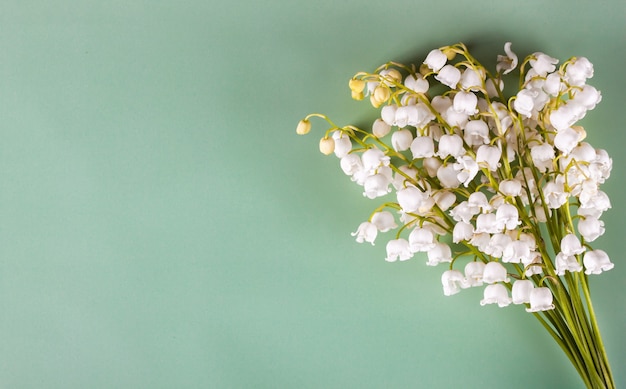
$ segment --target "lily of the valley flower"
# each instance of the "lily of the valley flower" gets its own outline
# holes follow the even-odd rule
[[[461,72],[455,67],[451,65],[446,65],[440,69],[438,74],[435,77],[438,81],[452,89],[456,88],[457,84],[460,80],[461,76]]]
[[[511,46],[512,46],[511,42],[506,42],[504,46],[504,50],[507,56],[498,55],[497,60],[498,62],[496,66],[496,71],[498,72],[503,71],[503,74],[507,74],[514,70],[517,66],[518,62],[518,58],[516,54],[511,50]]]
[[[492,284],[486,286],[484,290],[484,298],[480,302],[481,305],[491,304],[495,304],[497,303],[499,307],[506,307],[511,303],[511,299],[508,295],[507,289],[501,284]]]
[[[554,309],[553,298],[552,293],[549,288],[545,287],[538,287],[531,290],[529,296],[530,308],[526,308],[526,312],[536,312]]]
[[[356,236],[356,241],[360,243],[367,242],[371,243],[373,245],[378,233],[378,230],[374,224],[370,222],[364,222],[359,225],[356,231],[351,234],[352,236]]]
[[[384,259],[388,262],[393,262],[397,260],[404,261],[409,259],[413,257],[413,252],[410,250],[408,241],[404,239],[400,238],[400,239],[391,240],[386,244],[387,257]]]
[[[442,51],[438,49],[433,49],[435,50],[430,51],[427,56],[424,62],[427,66],[435,72],[439,71],[443,67],[447,61],[447,57]]]
[[[586,274],[600,274],[604,271],[608,271],[614,267],[614,264],[610,260],[608,255],[605,251],[598,249],[586,252],[583,258],[583,262],[586,270],[585,271]]]
[[[484,269],[483,276],[483,281],[488,284],[491,284],[499,282],[509,282],[509,279],[507,275],[507,271],[505,267],[499,262],[492,261],[492,262],[487,263]]]
[[[458,293],[465,284],[465,280],[463,275],[460,271],[456,270],[446,270],[442,275],[441,280],[443,287],[443,291],[445,296],[450,296]]]
[[[513,283],[512,288],[512,302],[515,304],[521,304],[530,303],[530,294],[534,287],[532,281],[525,279],[520,279],[522,280],[517,280]]]

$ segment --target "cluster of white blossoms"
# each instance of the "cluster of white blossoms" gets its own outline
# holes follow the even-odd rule
[[[322,114],[310,114],[298,124],[297,132],[304,135],[310,131],[310,116],[325,118],[332,125],[320,142],[320,150],[325,154],[334,153],[340,160],[341,170],[363,189],[363,196],[372,199],[382,198],[386,201],[352,234],[358,241],[374,244],[380,233],[395,231],[397,235],[386,243],[387,262],[404,261],[421,252],[427,253],[427,265],[448,264],[441,278],[445,295],[454,295],[464,288],[485,286],[481,304],[525,304],[529,313],[554,309],[553,299],[569,273],[598,274],[614,267],[605,251],[591,248],[589,244],[605,232],[600,216],[610,207],[609,199],[599,186],[609,177],[612,162],[606,151],[595,148],[585,141],[585,129],[575,124],[601,101],[601,93],[585,82],[593,76],[593,65],[585,57],[574,57],[558,66],[558,60],[540,52],[532,54],[519,64],[509,42],[497,60],[496,73],[491,73],[472,56],[463,43],[432,50],[418,68],[389,62],[373,73],[358,73],[349,82],[353,98],[360,100],[368,96],[372,105],[381,111],[369,132],[352,126],[338,127]],[[504,96],[504,76],[518,69],[520,88],[510,99]]]

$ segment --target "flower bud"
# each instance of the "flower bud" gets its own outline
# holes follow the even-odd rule
[[[357,79],[352,78],[349,82],[349,86],[354,95],[354,93],[362,93],[365,87],[365,81]]]
[[[385,136],[390,132],[391,128],[392,127],[383,120],[384,119],[379,118],[374,121],[374,122],[372,126],[372,131],[374,136],[381,138]]]
[[[296,133],[299,135],[303,135],[308,134],[311,128],[311,124],[309,120],[305,119],[301,120],[300,120],[298,124],[296,129]]]
[[[329,155],[334,152],[334,148],[335,144],[334,139],[329,137],[325,137],[320,140],[319,146],[320,152],[326,155]]]
[[[453,60],[456,56],[457,54],[456,52],[453,48],[449,47],[448,47],[443,50],[443,51],[448,61],[449,61]]]
[[[356,92],[352,91],[351,94],[352,99],[356,100],[358,101],[363,100],[364,96],[363,92]]]
[[[373,93],[370,98],[372,105],[377,109],[380,105],[388,100],[390,96],[390,92],[389,88],[385,86],[380,85],[375,88]]]
[[[380,72],[380,76],[387,80],[384,81],[386,85],[392,86],[394,82],[395,83],[400,83],[402,79],[402,76],[400,72],[396,69],[387,69]]]

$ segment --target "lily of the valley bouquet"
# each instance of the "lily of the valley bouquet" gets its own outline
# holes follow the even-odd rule
[[[426,253],[428,266],[443,265],[442,277],[443,293],[448,296],[470,287],[483,287],[484,297],[479,304],[521,305],[537,318],[564,351],[589,388],[615,388],[590,297],[588,279],[614,267],[606,252],[590,246],[605,230],[600,217],[610,206],[609,198],[599,187],[609,176],[612,164],[607,152],[585,142],[585,129],[575,124],[601,101],[601,93],[586,82],[593,76],[593,65],[585,57],[573,57],[559,65],[558,60],[540,52],[530,55],[520,63],[507,42],[493,73],[477,61],[462,43],[432,50],[419,67],[390,62],[371,73],[359,72],[348,83],[355,100],[368,98],[372,106],[381,110],[379,116],[368,130],[349,125],[339,127],[323,114],[310,114],[297,125],[297,134],[310,132],[312,116],[325,119],[331,125],[319,143],[321,153],[336,155],[345,174],[363,188],[363,196],[384,201],[353,234],[358,242],[374,243],[380,233],[396,231],[386,243],[386,262],[405,261],[420,253]],[[519,70],[519,89],[510,97],[505,95],[503,77]]]

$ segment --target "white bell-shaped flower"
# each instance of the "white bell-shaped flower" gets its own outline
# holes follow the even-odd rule
[[[379,138],[381,138],[385,136],[389,133],[391,129],[391,125],[387,123],[383,120],[383,119],[380,118],[376,119],[372,125],[372,131],[373,135]]]
[[[478,213],[478,210],[474,207],[470,207],[468,201],[462,201],[453,208],[449,213],[455,221],[459,222],[461,221],[467,223],[469,223],[471,219],[474,215]]]
[[[481,145],[478,149],[476,155],[476,161],[479,165],[487,168],[491,171],[496,171],[500,165],[500,161],[502,153],[499,147],[495,146],[485,145]]]
[[[443,291],[445,296],[450,296],[458,293],[461,289],[465,287],[465,280],[463,275],[460,271],[456,270],[446,270],[442,275],[441,279],[443,287]]]
[[[353,176],[357,172],[363,170],[363,165],[360,157],[356,154],[349,154],[340,159],[340,166],[343,171],[346,175]]]
[[[589,275],[592,274],[599,274],[603,272],[611,269],[615,266],[610,260],[608,255],[605,251],[598,249],[586,252],[583,258],[583,262],[585,269],[585,273]]]
[[[411,141],[410,148],[414,159],[426,158],[434,156],[434,142],[432,138],[428,136],[417,136]]]
[[[339,158],[343,158],[350,152],[352,148],[352,144],[350,139],[348,135],[342,131],[333,131],[332,136],[335,144],[334,151],[335,155]]]
[[[507,74],[514,70],[518,63],[518,58],[516,54],[511,50],[511,42],[506,42],[504,46],[504,50],[507,56],[498,55],[497,60],[496,71],[498,72],[503,71],[503,74]]]
[[[533,111],[535,108],[535,98],[537,97],[536,92],[529,89],[523,89],[517,93],[516,97],[513,103],[513,107],[518,113],[527,118],[532,117]]]
[[[475,70],[471,68],[466,68],[462,73],[461,78],[459,82],[460,87],[465,90],[477,91],[482,87],[484,79],[484,73],[480,74]]]
[[[582,246],[578,238],[575,234],[571,234],[571,233],[564,236],[561,241],[560,244],[561,251],[564,255],[568,256],[572,256],[580,254],[586,250]]]
[[[537,52],[533,54],[533,59],[530,60],[529,63],[531,67],[538,76],[545,77],[549,73],[553,73],[556,69],[556,64],[558,64],[558,59],[549,56],[541,52]]]
[[[435,72],[439,71],[447,62],[447,57],[442,51],[438,49],[434,49],[429,52],[425,60],[424,59],[424,64],[426,65]]]
[[[382,166],[388,166],[390,161],[390,157],[384,154],[384,152],[379,149],[374,147],[367,150],[363,153],[361,157],[364,169],[373,173],[375,172],[375,170]]]
[[[526,277],[531,277],[532,275],[541,274],[543,273],[543,269],[541,265],[542,263],[541,255],[535,252],[531,252],[531,256],[528,261],[523,261],[523,264],[526,269],[524,273]]]
[[[469,243],[478,249],[479,251],[484,252],[487,248],[489,244],[491,239],[491,235],[488,233],[483,233],[474,233]]]
[[[566,271],[573,272],[578,272],[583,269],[581,264],[579,263],[574,255],[567,255],[560,251],[555,257],[555,268],[556,274],[560,276],[565,275]]]
[[[508,263],[519,263],[523,262],[528,261],[531,256],[531,250],[529,242],[520,240],[514,240],[504,248],[502,256],[502,261]]]
[[[503,254],[504,250],[512,241],[511,237],[506,234],[496,233],[491,236],[489,243],[485,248],[484,252],[489,255],[495,258],[501,258]]]
[[[549,288],[545,287],[539,287],[531,289],[529,297],[530,308],[526,308],[526,312],[536,312],[549,310],[554,309],[553,298],[552,293]]]
[[[584,117],[586,112],[586,108],[582,105],[576,103],[572,101],[561,105],[558,109],[551,111],[549,118],[552,125],[557,131],[561,131],[574,125],[576,122]]]
[[[460,91],[453,97],[453,108],[456,112],[465,114],[466,115],[475,115],[478,111],[477,106],[478,100],[477,96],[471,92]]]
[[[512,230],[522,223],[519,219],[519,213],[517,207],[511,204],[505,203],[500,205],[496,211],[496,223],[499,229],[503,229]]]
[[[407,177],[416,178],[419,174],[418,170],[414,168],[407,165],[403,165],[397,168],[400,171],[396,171],[394,175],[392,180],[392,184],[396,190],[400,190],[404,188],[407,184]]]
[[[567,165],[572,160],[588,162],[589,163],[593,162],[596,158],[596,150],[589,143],[585,142],[580,142],[571,152],[567,159],[568,159]]]
[[[491,98],[498,97],[499,95],[498,91],[502,91],[504,87],[504,82],[501,80],[497,80],[497,81],[491,78],[488,78],[485,83],[485,87],[487,92],[487,95]],[[498,85],[496,85],[496,82],[498,82]]]
[[[572,101],[583,106],[587,110],[591,110],[595,108],[598,103],[602,100],[602,95],[597,89],[590,85],[586,85],[581,89],[575,91]]]
[[[408,105],[410,106],[400,106],[396,109],[395,114],[394,123],[397,127],[402,128],[406,127],[408,124],[410,112],[414,106]]]
[[[467,202],[469,207],[473,208],[475,214],[479,213],[480,211],[485,212],[490,212],[492,208],[486,196],[483,192],[473,192],[468,198]]]
[[[517,280],[513,282],[512,289],[512,302],[515,304],[519,304],[530,303],[530,294],[534,287],[532,281],[525,279],[520,279],[522,280]]]
[[[577,227],[580,234],[587,242],[591,242],[595,240],[605,232],[604,223],[598,219],[593,217],[587,217],[583,219],[578,221]]]
[[[512,179],[510,180],[504,180],[499,183],[498,190],[505,196],[509,196],[513,197],[520,196],[522,192],[522,183],[518,180]]]
[[[587,58],[583,57],[579,57],[567,65],[565,73],[565,79],[567,83],[573,86],[583,86],[588,78],[593,77],[594,73],[593,65]]]
[[[433,233],[430,229],[426,228],[416,227],[409,235],[409,239],[408,239],[411,251],[415,253],[416,252],[426,252],[434,248],[436,244]]]
[[[438,148],[437,156],[443,159],[450,155],[454,157],[458,157],[464,155],[466,151],[463,145],[463,139],[459,135],[455,134],[448,134],[441,136],[439,141]]]
[[[452,239],[454,243],[459,243],[465,241],[469,241],[473,237],[474,231],[474,227],[469,223],[463,222],[461,221],[456,223],[453,229],[453,237]]]
[[[423,158],[422,164],[427,173],[429,177],[436,177],[439,169],[442,165],[443,163],[439,158],[433,157]]]
[[[374,242],[377,236],[378,230],[374,224],[370,222],[362,222],[359,226],[356,232],[354,232],[350,235],[355,236],[358,243],[368,242],[374,245]]]
[[[439,181],[443,188],[447,188],[449,189],[456,188],[462,183],[458,179],[458,174],[453,164],[441,165],[437,171],[437,177]]]
[[[553,165],[553,161],[555,157],[555,152],[553,147],[548,143],[544,143],[535,146],[531,146],[530,150],[531,156],[533,163],[541,172],[545,172],[547,170],[551,170]]]
[[[426,93],[429,88],[429,84],[428,80],[424,79],[421,74],[417,73],[416,75],[409,75],[405,78],[404,83],[407,89],[417,93]],[[442,65],[445,64],[445,60]]]
[[[391,192],[391,188],[388,186],[391,182],[391,177],[387,175],[380,172],[379,173],[371,175],[366,178],[363,183],[364,193],[363,191],[363,196],[372,199],[383,196]]]
[[[483,306],[489,304],[498,304],[498,306],[502,308],[507,306],[511,303],[511,299],[508,295],[507,289],[501,284],[494,284],[490,285],[487,285],[484,290],[484,298],[479,302]]]
[[[441,242],[437,242],[434,247],[427,252],[427,259],[428,257],[427,265],[431,266],[435,266],[443,262],[452,262],[452,257],[451,248],[446,244]]]
[[[417,188],[413,186],[409,186],[397,191],[396,194],[397,200],[403,212],[408,213],[412,213],[417,211],[429,197],[430,197],[428,193],[424,192]]]
[[[409,149],[413,140],[413,136],[411,132],[407,129],[403,129],[394,132],[391,140],[392,146],[394,150],[399,152],[404,151]]]
[[[556,97],[561,92],[565,90],[565,85],[562,81],[562,79],[559,73],[551,73],[546,77],[545,81],[542,86],[543,90],[552,97]]]
[[[448,109],[452,107],[452,100],[450,97],[446,96],[437,95],[432,98],[431,103],[431,107],[437,112],[441,115],[443,115]]]
[[[485,267],[484,263],[480,261],[473,261],[467,263],[464,270],[466,283],[469,287],[479,286],[483,286],[483,275]]]
[[[457,162],[453,164],[453,168],[458,171],[457,178],[465,187],[468,187],[469,185],[478,173],[479,169],[478,165],[474,159],[468,155],[456,158]]]
[[[408,125],[413,126],[420,129],[426,127],[436,116],[433,114],[428,106],[422,102],[418,102],[417,104],[411,106],[409,113],[408,121]]]
[[[405,239],[400,238],[400,239],[391,240],[387,243],[386,247],[387,257],[384,259],[388,262],[394,262],[399,259],[401,261],[407,260],[413,257],[413,253],[409,247],[409,242]]]
[[[492,261],[487,263],[484,269],[483,276],[483,282],[489,284],[493,284],[499,282],[509,282],[509,279],[507,275],[507,271],[505,267],[499,262]]]
[[[489,213],[485,214],[479,214],[476,219],[476,224],[475,233],[487,233],[491,234],[499,232],[501,229],[498,228],[498,224],[496,222],[496,215],[493,213]]]
[[[443,212],[447,211],[450,207],[456,203],[456,196],[453,192],[442,190],[436,192],[433,197],[437,205]]]
[[[489,130],[488,126],[486,122],[482,120],[470,120],[466,125],[463,131],[464,135],[464,139],[467,144],[471,146],[478,146],[489,143]]]
[[[461,73],[459,69],[451,65],[445,65],[440,69],[438,74],[435,77],[438,81],[454,90],[461,77]]]
[[[574,129],[570,127],[562,130],[559,130],[554,138],[554,146],[559,150],[565,155],[567,155],[577,146],[579,142],[582,138],[580,133]]]
[[[564,185],[563,181],[558,179],[557,176],[557,180],[549,182],[543,187],[544,198],[549,208],[554,209],[558,209],[568,201],[569,193],[565,191]]]
[[[465,127],[469,119],[469,115],[463,112],[455,111],[454,107],[450,107],[441,115],[445,122],[447,122],[450,127],[454,127],[463,128]]]
[[[598,216],[603,212],[611,208],[611,204],[610,200],[606,194],[606,193],[598,189],[594,196],[584,200],[584,202],[581,198],[581,208],[592,209],[595,211]]]
[[[384,106],[381,110],[381,118],[384,122],[386,125],[391,126],[395,125],[396,116],[396,112],[399,106],[391,104],[393,105],[388,105]]]
[[[392,213],[388,211],[381,211],[373,214],[371,221],[377,228],[381,232],[386,232],[390,230],[394,229],[398,227],[395,221],[395,219]]]

